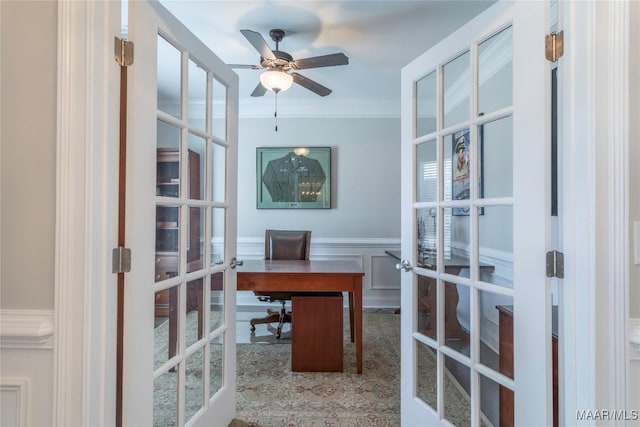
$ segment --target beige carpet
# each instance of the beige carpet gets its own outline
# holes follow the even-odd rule
[[[355,345],[349,341],[348,318],[345,318],[344,343],[344,373],[304,373],[291,371],[291,340],[266,339],[267,343],[237,344],[237,419],[230,425],[234,427],[281,427],[400,426],[400,316],[393,314],[364,313],[363,318],[363,374],[356,374]],[[177,409],[175,403],[176,389],[175,373],[169,372],[155,381],[154,401],[154,425],[161,427],[175,425],[175,416]],[[457,426],[471,426],[469,397],[448,371],[445,376],[445,387],[448,421]],[[188,418],[200,407],[189,403],[201,401],[201,358],[187,361],[186,413]],[[156,356],[161,360],[166,359],[165,324],[157,327]],[[435,379],[421,377],[418,396],[436,396]],[[429,351],[423,351],[421,365],[427,372],[435,372],[435,356]],[[216,361],[211,364],[212,372],[220,371]],[[490,425],[483,416],[482,426]],[[214,390],[222,384],[211,384]]]
[[[237,344],[237,418],[238,426],[265,427],[365,426],[370,427],[400,426],[400,316],[392,314],[375,314],[365,313],[363,319],[363,375],[356,374],[355,357],[355,345],[348,340],[348,327],[345,327],[344,373],[300,373],[291,371],[291,344]],[[448,372],[445,379],[445,389],[447,393],[447,416],[450,422],[457,426],[471,426],[469,399],[462,388]],[[420,395],[435,395],[435,380],[420,381],[421,386],[431,390],[421,390]],[[428,362],[435,364],[435,357],[429,352],[425,352]],[[481,425],[489,425],[484,418]],[[344,325],[348,325],[347,317]],[[418,419],[416,425],[421,425]]]
[[[237,344],[237,417],[252,426],[268,427],[301,426],[396,426],[400,425],[399,374],[399,316],[391,314],[365,314],[363,321],[363,375],[356,374],[355,345],[349,341],[348,327],[345,327],[344,356],[344,373],[311,373],[291,371],[291,344]],[[348,325],[347,317],[344,325]]]

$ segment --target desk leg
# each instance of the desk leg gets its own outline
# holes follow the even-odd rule
[[[348,294],[349,304],[349,309],[350,331],[350,338],[351,342],[354,342],[354,299],[353,292],[349,292]]]
[[[445,337],[448,338],[464,339],[464,340],[468,339],[468,335],[462,328],[457,316],[457,308],[459,300],[459,296],[456,283],[444,282],[445,290],[444,312],[445,314]]]
[[[438,321],[437,312],[437,293],[436,280],[425,276],[418,276],[418,313],[424,315],[429,315],[424,330],[425,334],[435,339]],[[451,282],[443,282],[444,286],[444,299],[443,303],[445,338],[468,339],[468,335],[464,330],[459,322],[457,315],[457,308],[459,300],[459,296],[456,283]],[[459,275],[460,268],[455,268],[447,267],[446,273]]]
[[[362,345],[363,341],[362,332],[363,321],[362,320],[362,277],[360,276],[354,278],[354,292],[355,330],[356,345],[357,367],[357,373],[361,375],[362,371],[363,360],[362,353]]]
[[[170,359],[175,356],[177,351],[178,317],[179,313],[178,312],[178,286],[169,289],[169,322],[168,341],[169,339],[168,348],[168,358]]]
[[[459,300],[459,296],[456,283],[444,282],[444,293],[445,299],[444,303],[445,323],[445,337],[448,338],[467,339],[468,336],[459,322],[457,315],[457,307]],[[445,272],[458,276],[460,275],[461,267],[445,267]]]

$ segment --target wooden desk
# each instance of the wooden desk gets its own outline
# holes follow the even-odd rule
[[[324,292],[348,292],[350,320],[351,341],[356,343],[356,351],[357,373],[362,373],[362,279],[364,273],[359,265],[352,261],[291,261],[269,260],[246,260],[243,265],[238,267],[237,278],[237,290],[242,291]]]
[[[437,293],[433,291],[435,288],[435,280],[430,277],[418,275],[417,307],[419,313],[429,313],[429,317],[424,330],[420,331],[433,338],[435,337],[435,332],[437,328],[437,300],[436,302]],[[444,318],[445,324],[445,338],[467,339],[467,334],[461,326],[457,316],[457,308],[459,297],[456,283],[445,282],[444,285],[445,294],[444,305],[445,314]],[[445,272],[452,275],[458,275],[463,268],[469,268],[469,259],[453,256],[444,260]],[[436,260],[431,258],[419,258],[417,264],[418,267],[434,270],[436,269]],[[494,272],[494,266],[481,262],[479,268],[483,271]],[[386,253],[399,261],[401,258],[400,251],[391,250],[387,250]]]
[[[445,338],[467,339],[468,335],[459,322],[457,314],[457,307],[459,300],[459,296],[456,283],[444,282],[444,287],[445,297],[443,302],[445,314],[444,318],[445,324]],[[419,292],[427,295],[427,310],[431,313],[424,332],[428,336],[435,337],[437,323],[430,320],[437,319],[437,311],[436,292],[431,291],[435,285],[435,279],[424,276],[419,276],[418,282]],[[461,257],[453,256],[444,260],[445,273],[458,276],[463,268],[469,268],[469,260]],[[424,268],[432,270],[436,270],[436,260],[431,258],[418,258],[418,266]],[[480,263],[480,269],[491,272],[494,272],[494,266],[482,263]]]

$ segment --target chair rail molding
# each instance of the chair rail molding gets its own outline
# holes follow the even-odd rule
[[[53,310],[26,310],[4,309],[0,311],[0,346],[4,349],[44,349],[49,350],[53,348],[54,322],[54,314]]]

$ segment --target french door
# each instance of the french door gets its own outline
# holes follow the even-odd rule
[[[548,23],[549,2],[498,2],[402,69],[402,267],[402,388],[402,426],[441,425],[444,419],[456,425],[551,425],[551,291],[545,272],[545,256],[549,240],[549,165],[550,69],[544,53],[544,38]]]
[[[235,415],[235,300],[236,278],[234,268],[236,237],[238,81],[236,75],[201,42],[157,2],[129,1],[128,39],[135,43],[135,63],[129,67],[126,236],[132,251],[132,268],[125,281],[123,425],[138,426],[227,425]]]

